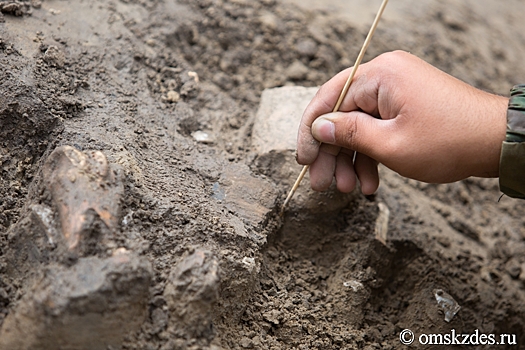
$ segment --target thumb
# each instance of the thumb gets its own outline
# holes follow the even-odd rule
[[[321,116],[314,121],[312,125],[312,135],[320,142],[339,146],[361,153],[365,154],[377,160],[381,159],[381,151],[388,136],[384,124],[390,122],[375,118],[363,112],[354,111],[352,112],[341,112],[329,113]]]

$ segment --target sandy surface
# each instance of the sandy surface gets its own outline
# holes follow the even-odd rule
[[[471,179],[448,185],[422,184],[381,169],[382,184],[376,195],[301,192],[282,219],[277,212],[300,167],[293,162],[293,150],[257,154],[251,142],[256,114],[263,89],[288,85],[317,86],[353,62],[380,1],[329,2],[250,0],[102,1],[26,1],[0,4],[0,349],[399,349],[399,335],[404,328],[417,333],[478,332],[516,334],[518,345],[497,347],[515,349],[525,344],[525,203],[500,196],[496,179]],[[520,17],[521,1],[446,1],[391,1],[365,59],[397,48],[412,52],[449,73],[480,88],[505,95],[513,84],[525,82],[525,23]],[[461,308],[447,323],[435,296],[454,300]],[[449,346],[427,346],[434,350]]]

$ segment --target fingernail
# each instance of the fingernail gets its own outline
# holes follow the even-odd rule
[[[335,143],[335,124],[331,121],[327,119],[323,118],[317,118],[312,125],[312,133],[315,138],[319,141],[326,143]]]

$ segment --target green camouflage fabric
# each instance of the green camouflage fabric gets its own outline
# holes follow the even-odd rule
[[[511,95],[507,112],[507,127],[506,140],[503,142],[500,160],[499,177],[500,190],[507,195],[511,197],[525,199],[525,84],[515,85],[511,90]]]

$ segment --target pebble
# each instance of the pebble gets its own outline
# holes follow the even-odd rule
[[[309,69],[301,62],[297,60],[296,60],[287,68],[286,73],[287,77],[292,80],[301,80],[305,79],[308,73]]]
[[[309,38],[304,38],[306,39],[302,39],[296,44],[295,48],[298,53],[304,56],[309,57],[314,57],[316,54],[318,50],[318,46],[316,42],[313,39]]]
[[[203,143],[212,143],[213,141],[213,139],[210,134],[200,130],[196,131],[191,134],[195,141]]]
[[[171,90],[167,92],[165,100],[169,102],[174,103],[178,102],[180,99],[180,94],[177,92],[173,90]]]
[[[64,66],[65,64],[65,56],[63,52],[56,46],[53,45],[48,48],[44,54],[43,58],[45,62],[52,66],[55,66],[60,68]]]

